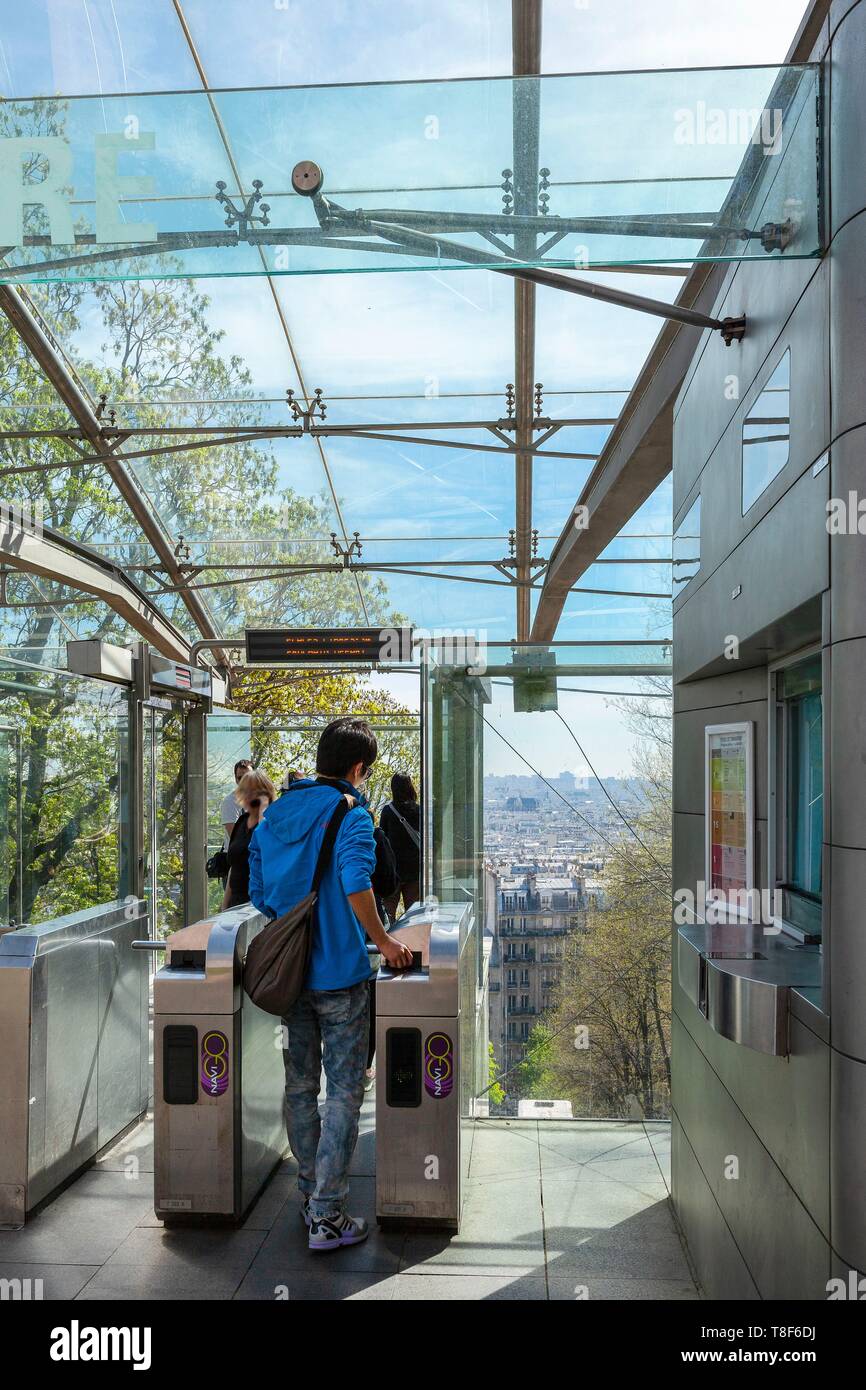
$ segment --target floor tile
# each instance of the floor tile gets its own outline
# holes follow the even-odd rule
[[[489,1300],[542,1301],[548,1297],[544,1277],[511,1276],[507,1274],[461,1274],[445,1275],[401,1274],[396,1279],[395,1301],[482,1301]]]
[[[548,1285],[550,1301],[598,1301],[603,1300],[640,1301],[697,1301],[699,1296],[691,1280],[647,1279],[601,1279],[591,1278],[585,1281],[570,1278],[550,1277]]]
[[[33,1263],[7,1263],[0,1260],[0,1280],[4,1281],[2,1301],[52,1301],[72,1299],[98,1270],[99,1265],[68,1265]]]
[[[672,1279],[690,1282],[691,1277],[681,1245],[659,1241],[621,1245],[574,1244],[570,1238],[558,1239],[556,1231],[547,1234],[547,1270],[550,1279],[565,1277],[584,1281],[594,1278],[657,1279]]]
[[[109,1258],[152,1207],[151,1198],[132,1194],[117,1196],[78,1195],[74,1185],[29,1220],[20,1231],[0,1233],[0,1261],[63,1264],[100,1264]]]
[[[254,1265],[233,1297],[243,1301],[257,1300],[294,1302],[301,1301],[389,1301],[395,1296],[396,1276],[374,1271],[362,1272],[345,1272],[342,1262],[347,1251],[341,1250],[313,1256],[312,1260],[321,1260],[326,1267],[285,1272],[282,1277]]]
[[[193,1292],[214,1289],[235,1289],[249,1268],[265,1237],[261,1231],[186,1228],[154,1229],[142,1227],[134,1230],[106,1263],[94,1283],[96,1287],[109,1286],[173,1289],[183,1284]]]

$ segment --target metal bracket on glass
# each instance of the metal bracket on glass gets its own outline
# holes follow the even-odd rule
[[[509,234],[519,223],[528,228],[538,222],[549,232],[552,216],[522,218],[515,215],[444,214],[398,210],[369,211],[344,208],[323,195],[324,173],[313,161],[303,161],[293,169],[292,184],[298,194],[311,198],[320,227],[326,233],[351,233],[378,237],[416,255],[424,255],[440,261],[443,256],[537,284],[643,312],[691,326],[719,330],[726,346],[743,339],[746,323],[744,316],[719,319],[680,305],[665,302],[503,258],[493,264],[490,252],[446,238],[423,227],[439,223],[470,231],[483,231],[505,219]],[[682,236],[686,226],[683,222],[642,219],[600,219],[568,219],[569,229],[604,230],[608,223],[617,222],[617,231],[646,233],[650,226],[656,234]],[[704,237],[713,231],[748,239],[755,234],[742,229],[701,227]]]
[[[309,433],[317,417],[324,422],[326,416],[327,404],[323,397],[323,388],[315,388],[313,398],[305,408],[296,398],[292,388],[288,388],[286,392],[286,401],[294,420],[301,423],[304,433]]]
[[[353,556],[360,559],[362,552],[362,544],[358,531],[354,531],[353,540],[344,546],[339,541],[335,532],[330,533],[330,542],[335,555],[342,560],[343,568],[350,569]]]
[[[261,202],[262,181],[257,179],[252,181],[253,193],[244,199],[242,208],[238,208],[226,193],[226,183],[221,180],[217,182],[216,200],[222,205],[226,214],[225,226],[229,228],[236,226],[239,239],[247,238],[256,223],[263,227],[270,226],[268,215],[271,206]],[[259,213],[254,212],[255,207],[259,207]]]

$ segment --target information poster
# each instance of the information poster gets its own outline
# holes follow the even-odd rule
[[[752,804],[752,723],[711,727],[706,730],[707,828],[707,854],[706,877],[707,888],[734,894],[752,887],[752,848],[754,831]]]

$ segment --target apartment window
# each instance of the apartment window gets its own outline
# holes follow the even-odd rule
[[[807,939],[821,938],[822,897],[823,791],[823,703],[821,655],[817,653],[775,671],[775,728],[774,732],[776,809],[775,824],[775,875],[777,888],[781,889],[781,913],[784,924]]]
[[[509,969],[507,973],[507,982],[508,986],[517,986],[517,972],[513,969]]]
[[[700,568],[701,499],[699,494],[675,532],[672,551],[673,596],[677,595]]]
[[[520,1006],[522,1010],[528,1010],[530,1003],[529,994],[522,994],[520,998]]]
[[[525,1042],[529,1036],[530,1026],[528,1022],[523,1022],[521,1025],[521,1039]]]
[[[521,975],[520,982],[521,986],[528,986],[530,982],[528,970],[522,970]]]
[[[517,1001],[516,995],[509,995],[508,1000],[508,1006],[510,1012],[516,1009]]]
[[[744,515],[771,483],[788,461],[790,446],[790,375],[791,355],[788,349],[744,420],[742,438],[742,511]]]

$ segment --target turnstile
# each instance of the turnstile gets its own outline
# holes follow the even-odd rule
[[[466,904],[417,905],[399,920],[390,934],[414,952],[413,968],[399,973],[382,966],[376,981],[376,1208],[379,1225],[458,1229],[462,1207],[460,992],[461,955],[471,937],[471,907]]]
[[[0,935],[0,1053],[4,1070],[0,1098],[0,1225],[21,1226],[32,1209],[51,1195],[143,1115],[148,1103],[148,963],[130,949],[132,939],[148,928],[145,902],[131,897]]]
[[[166,943],[167,959],[154,979],[154,1209],[166,1223],[237,1221],[244,1215],[287,1149],[282,1103],[284,1080],[281,1021],[254,1006],[242,989],[242,964],[249,943],[266,921],[250,904],[204,920],[175,933]]]

